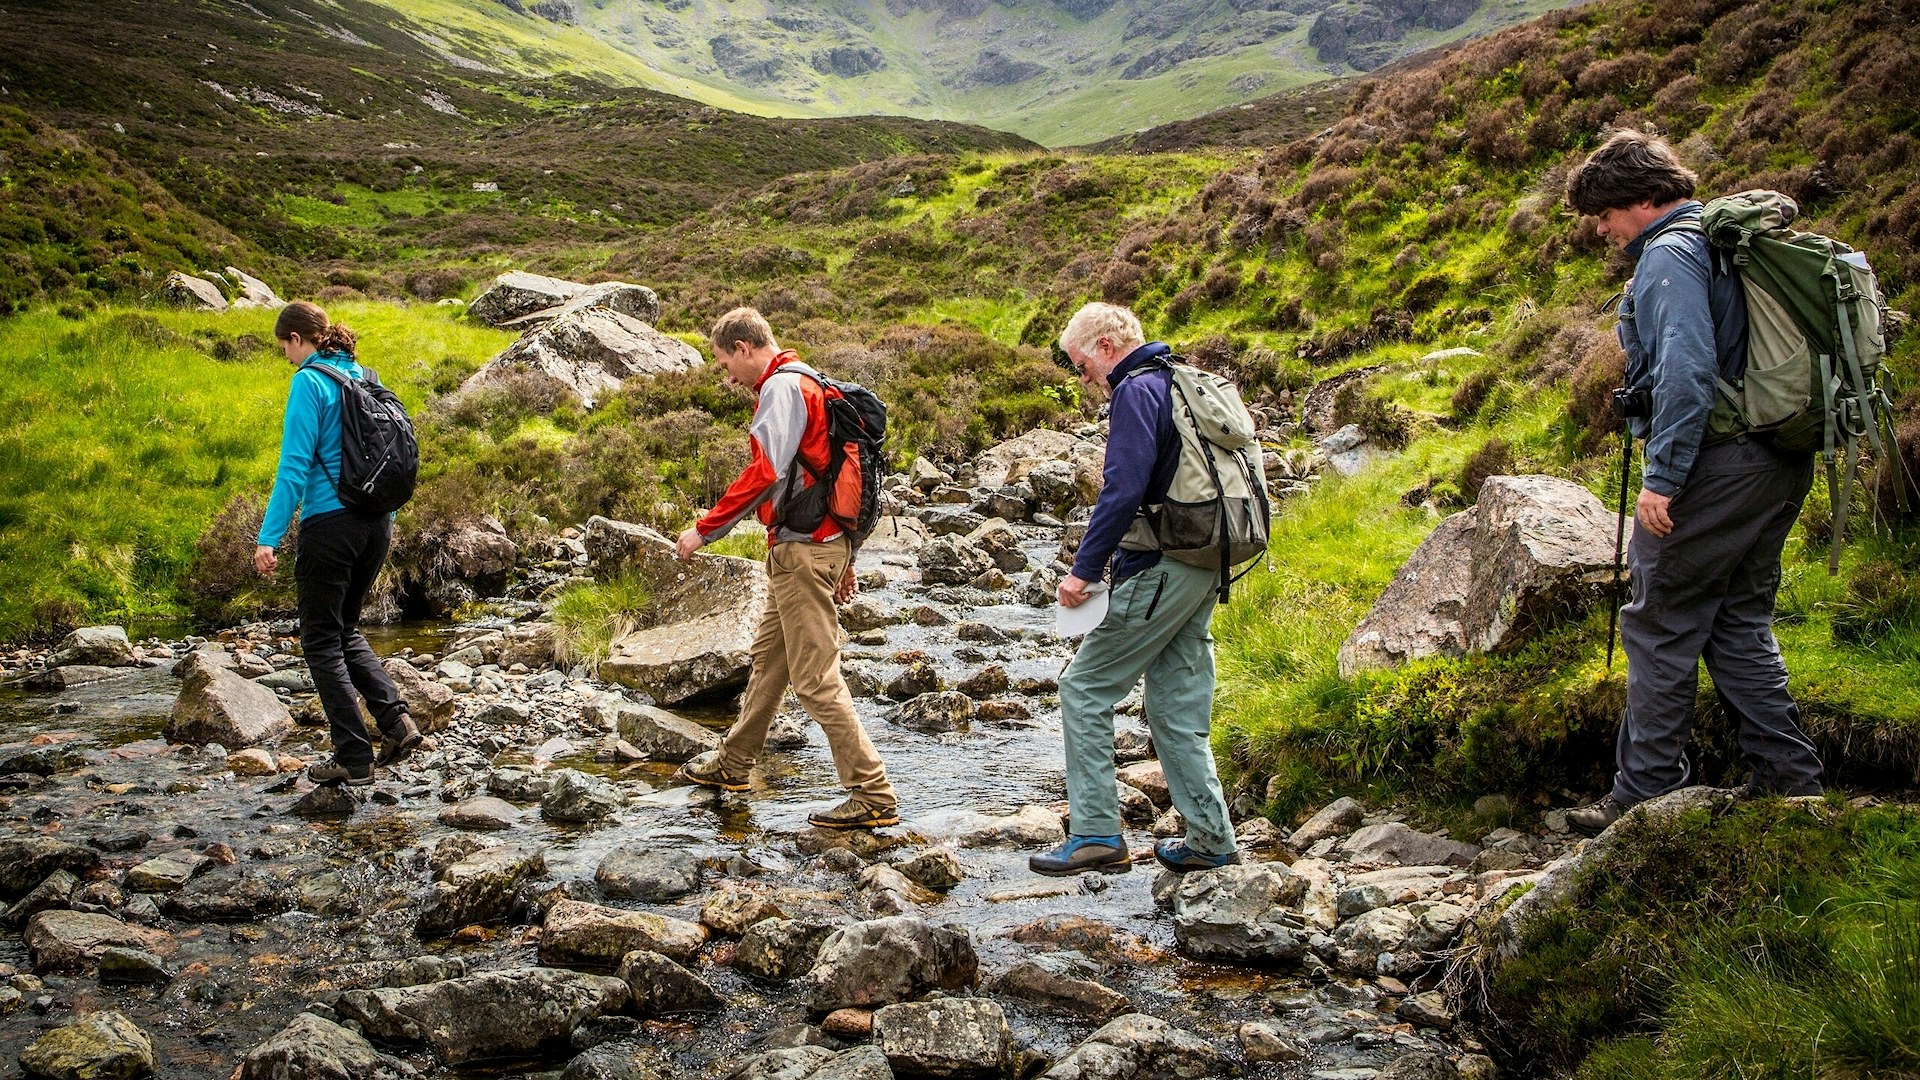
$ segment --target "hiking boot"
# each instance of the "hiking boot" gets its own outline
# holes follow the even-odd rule
[[[1237,849],[1224,854],[1208,854],[1192,849],[1184,841],[1166,840],[1156,844],[1154,851],[1156,860],[1165,868],[1177,874],[1200,870],[1213,869],[1242,862],[1242,855]]]
[[[374,780],[374,766],[370,763],[355,765],[329,760],[310,766],[306,772],[307,778],[315,784],[343,784],[347,786],[370,786]]]
[[[810,815],[808,820],[811,825],[827,829],[868,829],[896,825],[899,821],[896,807],[871,805],[857,796],[851,796],[835,807]]]
[[[424,737],[408,713],[401,713],[396,723],[390,727],[382,730],[380,750],[373,763],[378,767],[388,767],[407,759],[424,742]]]
[[[1029,867],[1033,872],[1048,876],[1069,876],[1091,870],[1107,873],[1126,873],[1131,871],[1131,856],[1122,836],[1082,836],[1070,835],[1064,843],[1049,851],[1030,856]]]
[[[1588,837],[1596,836],[1618,820],[1629,809],[1610,793],[1593,804],[1566,811],[1566,820],[1570,828]]]
[[[702,786],[730,792],[746,791],[749,787],[748,773],[744,771],[737,772],[722,767],[720,751],[710,751],[695,757],[684,764],[675,774],[674,778],[683,780]]]

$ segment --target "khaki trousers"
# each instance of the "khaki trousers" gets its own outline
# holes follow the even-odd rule
[[[772,546],[767,560],[771,597],[751,648],[751,670],[740,717],[727,733],[721,745],[721,764],[729,770],[746,771],[759,756],[788,684],[826,736],[842,785],[866,804],[891,809],[897,801],[882,762],[854,711],[853,699],[840,670],[839,627],[833,593],[851,559],[851,543],[845,536],[826,543],[782,542]]]

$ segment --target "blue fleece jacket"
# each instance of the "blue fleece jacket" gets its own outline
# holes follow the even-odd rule
[[[1140,371],[1171,352],[1169,345],[1151,341],[1128,354],[1107,377],[1113,394],[1109,411],[1109,432],[1103,470],[1103,487],[1073,565],[1072,575],[1086,581],[1100,580],[1111,558],[1114,586],[1158,563],[1160,551],[1120,551],[1117,546],[1142,506],[1164,501],[1179,462],[1179,437],[1172,418],[1171,372],[1163,368]]]
[[[275,482],[256,543],[277,548],[291,523],[294,511],[299,508],[307,520],[344,508],[333,483],[340,473],[342,453],[340,406],[340,388],[326,375],[301,368],[291,379]],[[326,364],[357,379],[364,371],[347,352],[329,351],[313,354],[305,364]]]
[[[1748,331],[1746,303],[1736,274],[1715,272],[1712,252],[1702,232],[1667,228],[1676,222],[1701,220],[1702,204],[1690,200],[1651,224],[1625,250],[1638,263],[1620,309],[1619,339],[1628,356],[1627,384],[1652,390],[1653,416],[1631,420],[1633,434],[1646,440],[1643,488],[1670,498],[1683,488],[1697,455],[1717,393],[1717,379],[1737,380],[1744,372]]]

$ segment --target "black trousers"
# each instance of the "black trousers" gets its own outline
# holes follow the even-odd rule
[[[355,696],[356,690],[381,728],[389,730],[406,710],[403,700],[358,627],[362,606],[387,556],[391,540],[391,520],[386,514],[370,518],[348,510],[323,514],[300,523],[295,571],[303,652],[328,721],[336,761],[352,765],[371,764],[374,751]]]

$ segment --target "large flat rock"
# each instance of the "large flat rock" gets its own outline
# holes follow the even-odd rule
[[[530,376],[551,382],[588,409],[631,377],[692,369],[705,363],[698,349],[659,331],[647,323],[607,307],[591,306],[570,311],[530,332],[467,379],[462,391],[512,382],[516,376]]]
[[[631,951],[658,952],[677,962],[690,964],[707,937],[707,930],[699,924],[639,911],[624,910],[565,898],[555,903],[547,914],[539,946],[541,963],[612,969]]]
[[[447,1066],[496,1058],[527,1057],[564,1045],[580,1022],[623,1009],[629,1000],[626,984],[617,978],[546,968],[522,968],[497,971],[414,987],[348,991],[340,995],[334,1009],[343,1018],[357,1023],[370,1039],[389,1044],[425,1044]]]
[[[286,706],[274,692],[216,664],[195,662],[196,652],[184,669],[182,690],[174,706],[165,729],[165,737],[172,742],[198,744],[217,743],[231,751],[274,741],[293,731],[293,720]]]

